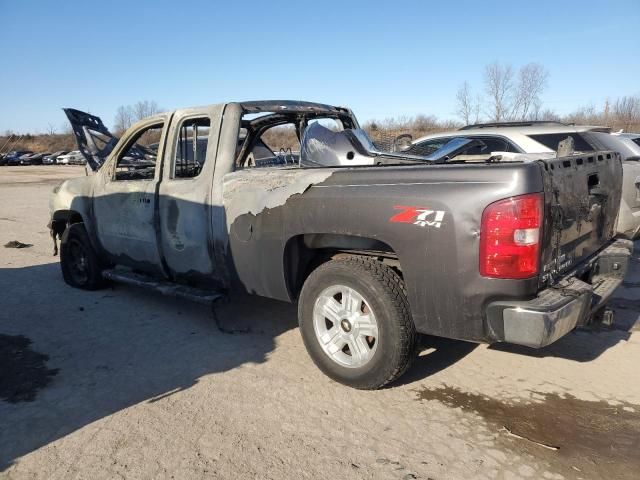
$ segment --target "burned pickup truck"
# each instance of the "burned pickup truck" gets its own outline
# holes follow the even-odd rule
[[[211,303],[237,290],[298,304],[300,330],[307,350],[320,369],[335,380],[357,388],[376,389],[399,377],[414,359],[418,333],[477,342],[506,342],[540,348],[596,318],[625,274],[632,248],[631,242],[613,238],[620,200],[622,172],[619,154],[611,152],[543,159],[460,161],[454,155],[471,140],[457,140],[426,156],[380,150],[371,142],[349,109],[307,102],[259,101],[184,109],[153,116],[134,125],[118,140],[97,117],[76,110],[66,109],[81,150],[96,174],[67,181],[55,188],[51,200],[51,232],[61,240],[60,260],[64,281],[77,288],[96,289],[109,280],[151,287],[170,294]],[[273,144],[288,133],[296,144]]]

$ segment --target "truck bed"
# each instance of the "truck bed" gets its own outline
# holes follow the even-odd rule
[[[530,162],[385,166],[350,168],[259,168],[237,171],[224,176],[224,199],[230,236],[234,272],[247,291],[284,300],[295,300],[308,259],[318,250],[333,251],[366,250],[398,261],[407,286],[414,322],[421,333],[477,341],[494,341],[484,313],[488,304],[494,300],[532,299],[543,289],[558,282],[563,275],[611,243],[619,201],[620,160],[614,152],[601,152],[589,157],[575,156]],[[482,277],[478,271],[479,257],[480,220],[485,207],[499,199],[541,191],[545,199],[545,221],[542,231],[541,275],[523,279],[498,279]],[[429,212],[421,224],[392,220],[411,208]]]

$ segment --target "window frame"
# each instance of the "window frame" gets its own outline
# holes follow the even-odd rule
[[[191,115],[185,116],[180,119],[178,124],[175,129],[175,138],[172,139],[173,143],[169,175],[169,179],[173,181],[184,181],[195,180],[201,177],[204,170],[205,166],[209,160],[208,156],[209,150],[209,144],[213,120],[211,115],[202,112]],[[197,176],[185,177],[176,176],[177,158],[179,143],[179,138],[180,132],[186,122],[200,119],[204,119],[209,121],[209,125],[206,137],[205,160]]]
[[[494,139],[503,141],[512,149],[514,153],[525,153],[523,149],[521,148],[509,138],[505,135],[491,134],[465,134],[461,132],[461,134],[447,136],[435,137],[427,139],[417,145],[426,143],[431,141],[435,141],[446,140],[446,141],[443,145],[452,140],[456,138],[476,139],[482,141],[485,139]],[[478,154],[477,156],[479,157],[486,154]],[[468,156],[474,156],[473,154]],[[512,153],[510,150],[509,153]]]
[[[167,118],[152,118],[149,122],[142,125],[131,134],[125,144],[115,152],[114,159],[112,164],[111,181],[118,182],[143,181],[154,181],[157,179],[161,165],[161,153],[166,133],[167,123]],[[153,178],[143,178],[121,179],[117,178],[118,169],[118,165],[120,161],[132,146],[137,143],[138,139],[143,135],[145,131],[160,127],[161,134],[159,139]]]
[[[557,152],[558,143],[564,140],[568,137],[572,137],[574,140],[574,151],[577,153],[586,153],[584,154],[592,153],[598,150],[597,146],[592,143],[587,136],[581,134],[589,132],[579,132],[573,131],[571,132],[549,132],[526,134],[530,139],[547,148],[555,152]],[[553,146],[548,145],[541,140],[540,137],[549,137],[554,136],[560,137],[560,141]],[[577,139],[585,144],[590,148],[586,150],[578,148]]]

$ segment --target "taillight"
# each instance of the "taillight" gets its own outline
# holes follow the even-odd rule
[[[511,279],[520,279],[535,276],[539,270],[539,256],[543,207],[542,193],[537,193],[513,197],[495,202],[486,207],[482,215],[480,241],[480,274],[487,277]]]

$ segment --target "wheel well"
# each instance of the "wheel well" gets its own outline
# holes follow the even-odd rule
[[[402,270],[397,255],[390,245],[377,239],[352,235],[336,234],[302,234],[290,238],[285,246],[283,263],[286,284],[291,298],[296,300],[306,279],[312,271],[325,262],[343,256],[358,255],[377,258],[382,262],[389,265],[402,277]]]
[[[69,225],[77,223],[82,223],[83,219],[80,213],[76,211],[66,210],[61,210],[54,213],[51,223],[51,228],[54,233],[59,236],[61,235],[67,227]]]

